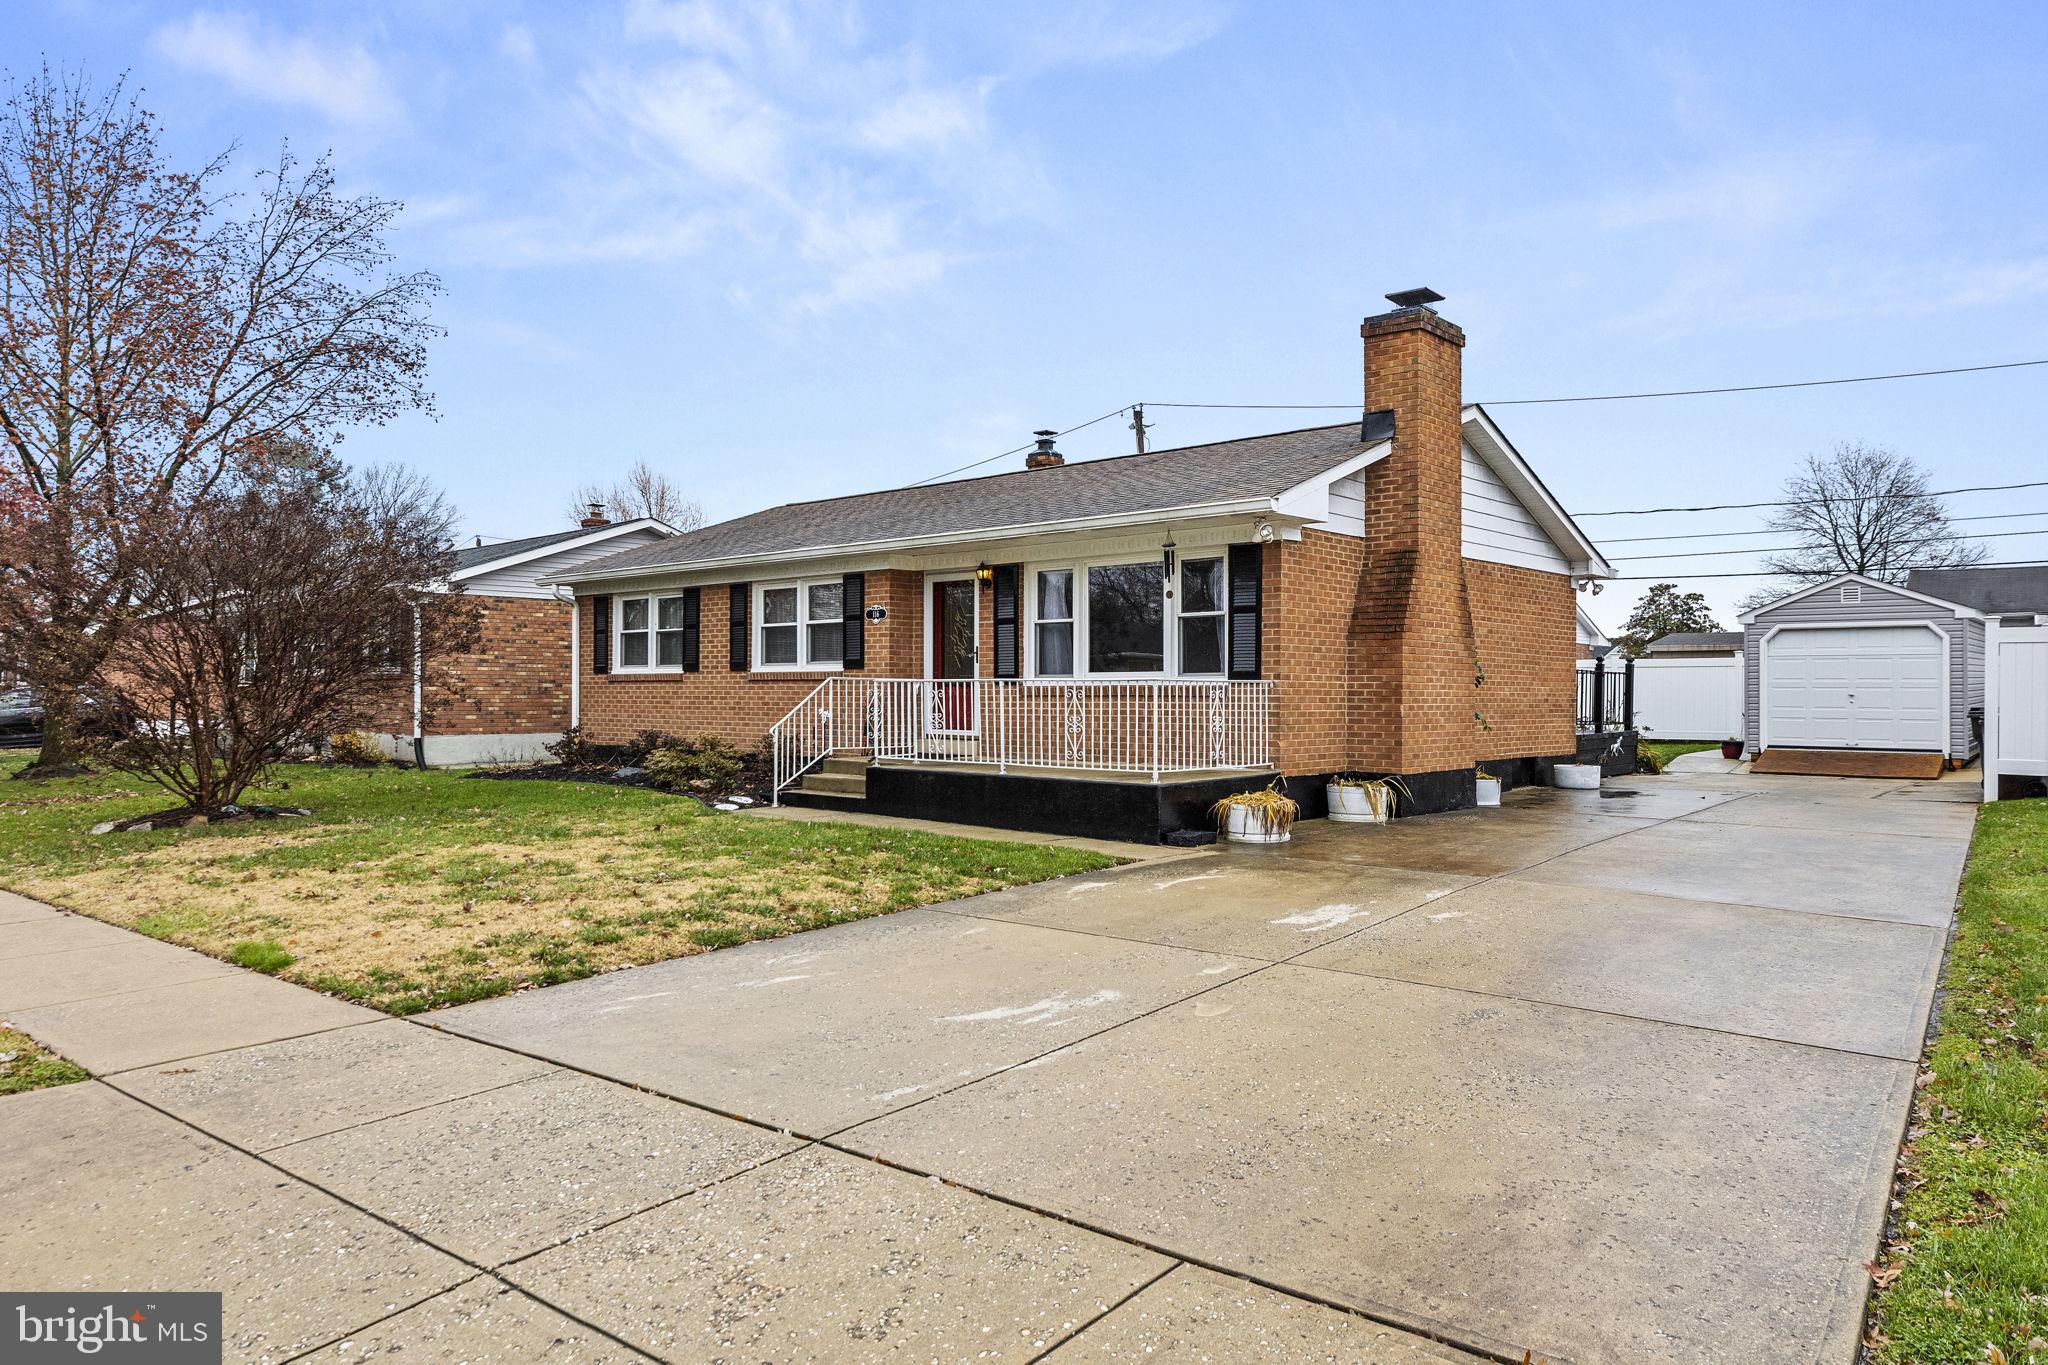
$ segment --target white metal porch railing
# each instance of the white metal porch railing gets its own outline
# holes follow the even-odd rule
[[[882,760],[964,762],[1010,768],[1038,768],[1150,775],[1228,769],[1263,769],[1273,766],[1271,682],[1167,679],[923,680],[838,675],[824,681],[770,730],[775,797],[831,752],[857,752]]]

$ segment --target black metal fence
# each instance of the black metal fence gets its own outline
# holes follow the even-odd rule
[[[1634,699],[1634,661],[1611,654],[1605,658],[1580,662],[1576,677],[1575,729],[1582,734],[1633,729]]]

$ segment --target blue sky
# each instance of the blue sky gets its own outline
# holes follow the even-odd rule
[[[470,532],[511,537],[561,525],[571,488],[645,457],[686,485],[714,520],[776,502],[906,483],[1135,401],[1355,402],[1360,321],[1388,290],[1428,283],[1467,332],[1467,396],[1483,400],[1779,381],[2048,357],[2048,216],[2039,74],[2048,55],[2048,11],[2038,6],[1578,6],[914,4],[380,0],[243,7],[16,0],[1,57],[17,71],[39,59],[138,81],[180,156],[238,141],[250,171],[286,137],[302,153],[331,149],[347,186],[405,200],[401,258],[445,279],[432,371],[441,414],[350,437],[353,459],[404,459],[444,485]],[[2048,369],[1773,394],[1496,410],[1496,415],[1573,511],[1768,498],[1792,461],[1844,438],[1888,443],[1930,465],[1941,487],[2048,477],[2032,416],[2048,393]],[[1154,444],[1181,444],[1333,420],[1321,414],[1160,410]],[[1745,528],[1755,513],[1586,520],[1595,537]],[[1958,514],[2048,509],[2045,490],[1955,499]],[[1121,419],[1064,440],[1071,457],[1127,451]],[[1623,582],[1589,605],[1613,626],[1645,585]],[[1997,559],[2048,555],[2047,536],[1989,541]],[[1746,567],[1721,559],[1629,564],[1638,572]],[[1725,612],[1747,582],[1696,581]]]

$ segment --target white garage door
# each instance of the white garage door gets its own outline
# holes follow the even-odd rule
[[[1944,637],[1922,627],[1860,627],[1848,629],[1786,629],[1766,643],[1765,686],[1766,746],[1944,751],[1947,725],[1943,702]]]

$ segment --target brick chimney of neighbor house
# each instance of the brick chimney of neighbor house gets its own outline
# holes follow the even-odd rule
[[[1054,448],[1054,441],[1058,433],[1051,430],[1040,430],[1033,433],[1037,440],[1037,448],[1027,454],[1025,464],[1027,471],[1061,466],[1065,463],[1063,455]]]
[[[1470,772],[1476,754],[1476,665],[1462,556],[1462,330],[1431,308],[1442,296],[1421,288],[1388,295],[1395,308],[1362,321],[1365,411],[1392,414],[1392,453],[1365,471],[1366,554],[1355,633],[1356,731],[1360,736],[1359,767],[1408,775]]]
[[[605,512],[601,503],[593,502],[588,504],[586,514],[579,523],[580,528],[589,529],[600,528],[611,524]]]

